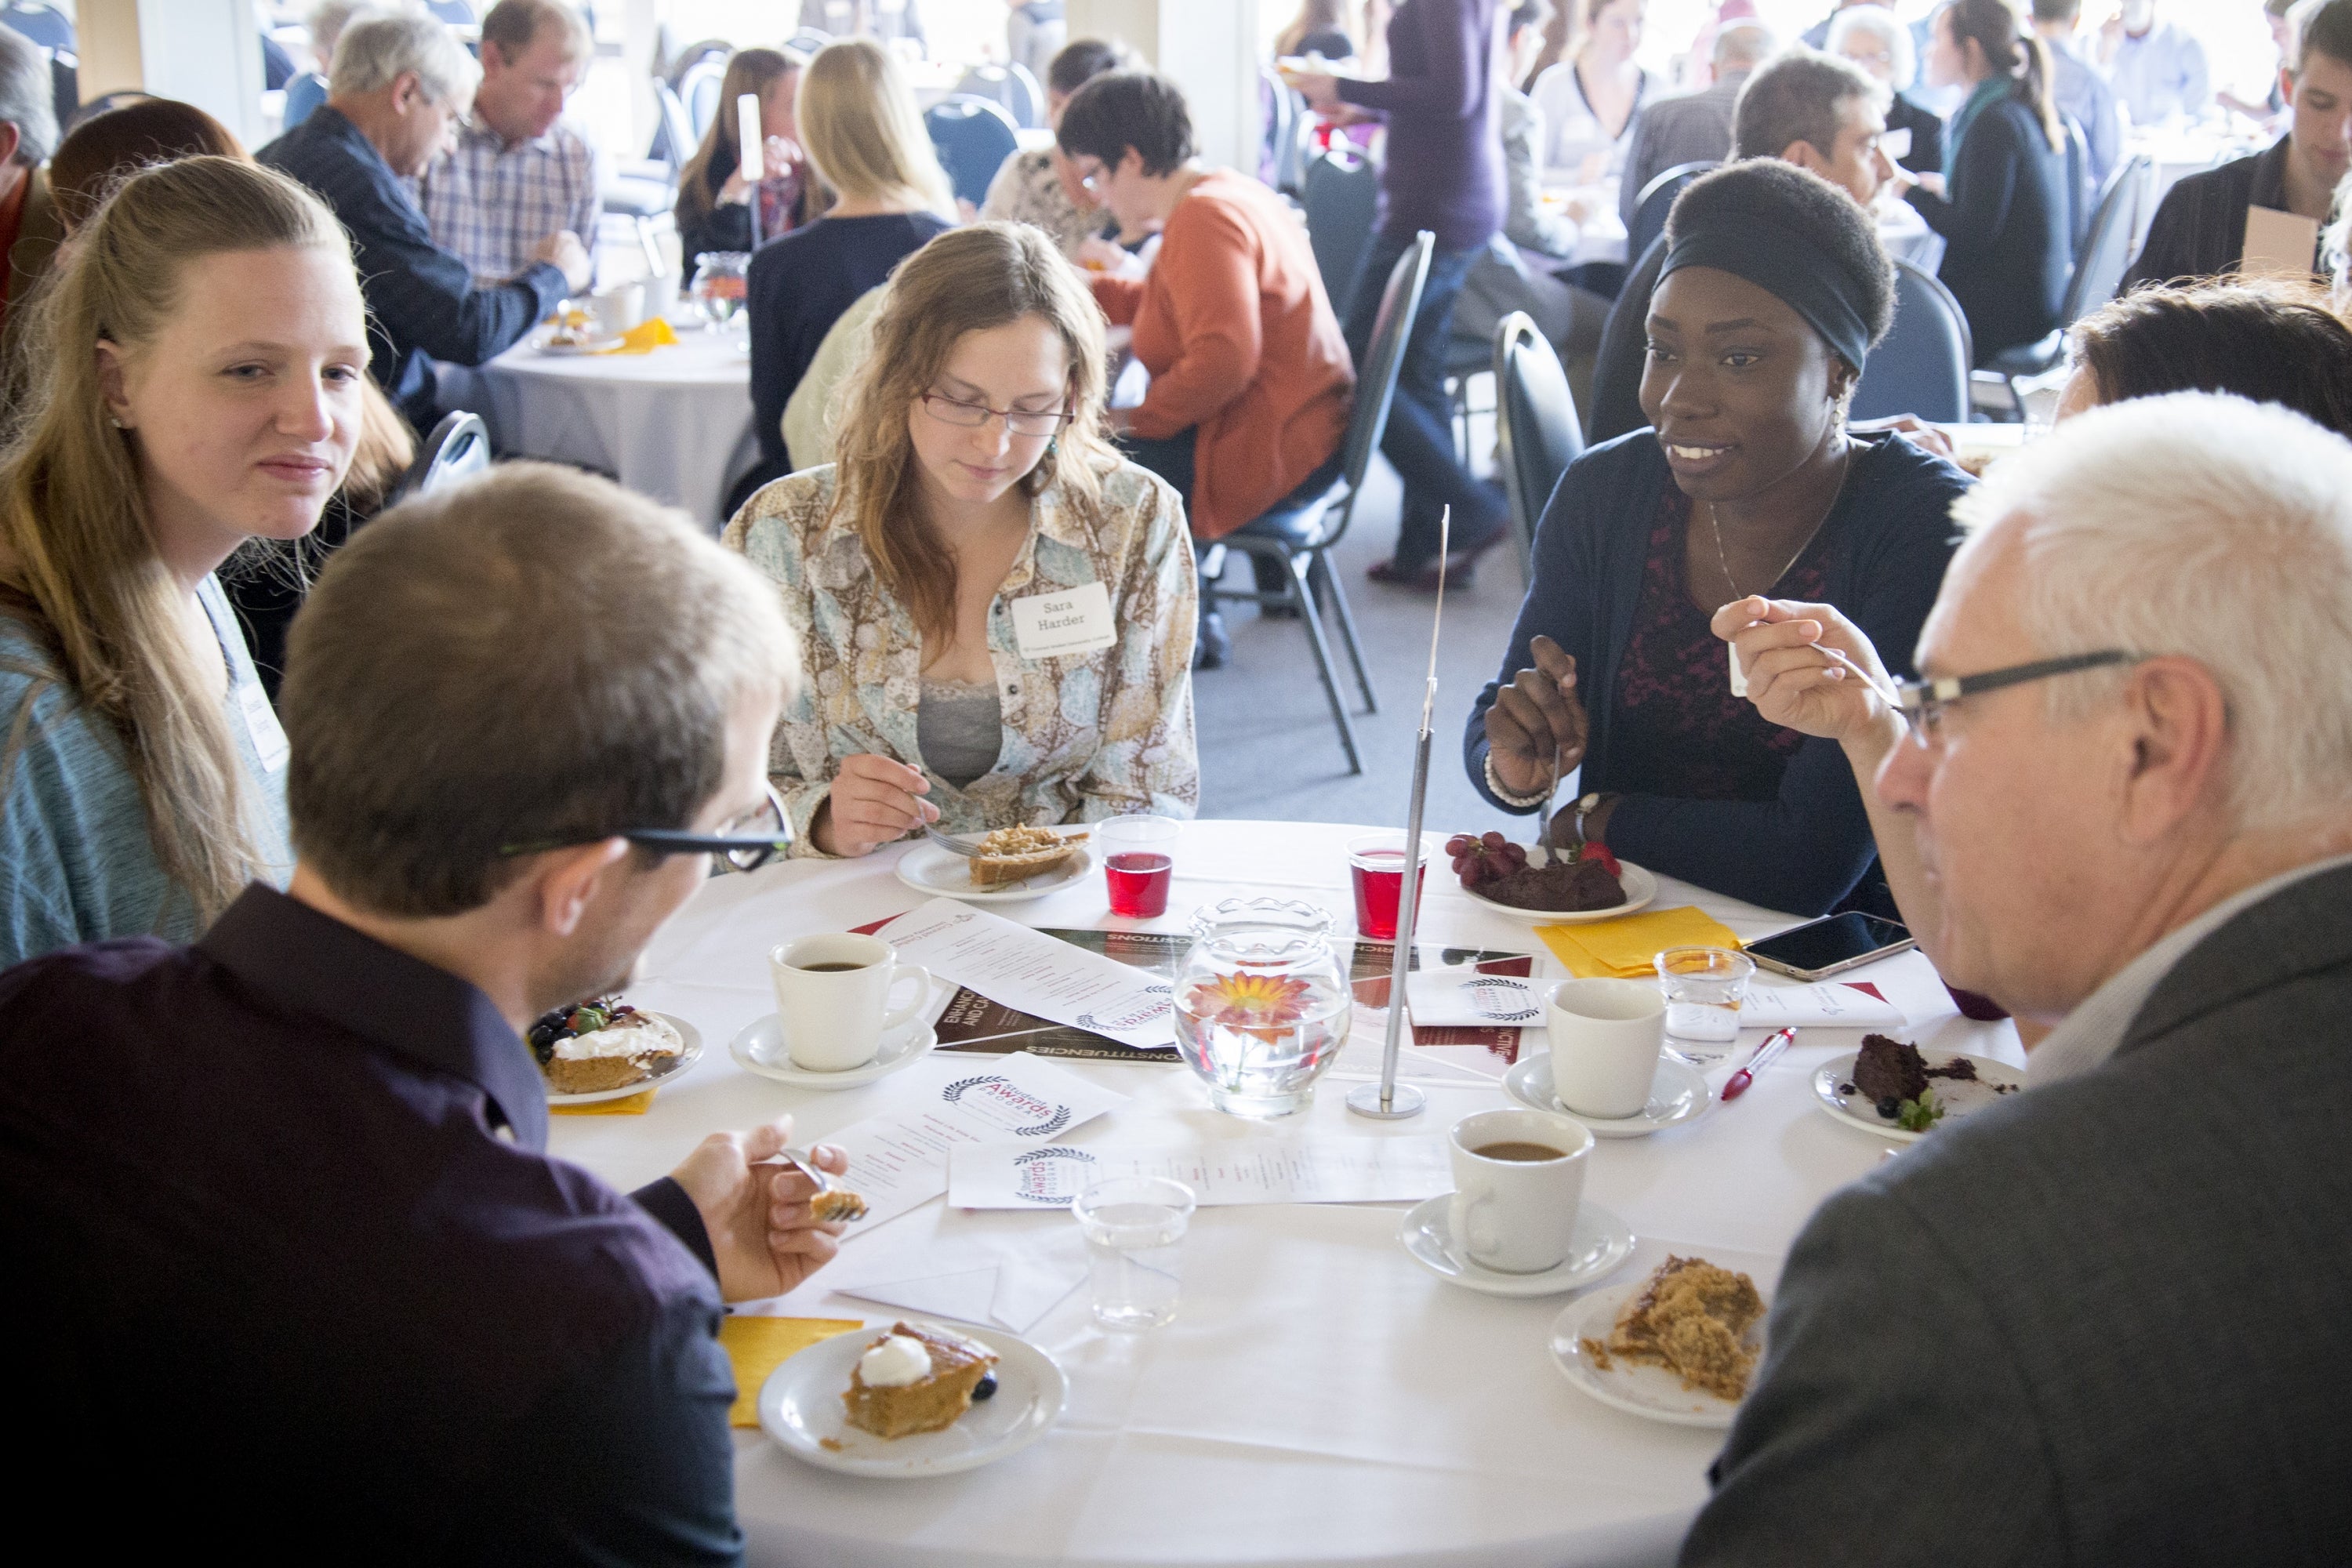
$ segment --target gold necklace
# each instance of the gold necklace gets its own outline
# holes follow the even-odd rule
[[[1759,593],[1777,585],[1808,549],[1833,510],[1850,468],[1852,447],[1849,444],[1841,455],[1840,484],[1832,493],[1832,501],[1784,564],[1767,583]],[[1734,600],[1749,596],[1739,590],[1728,564],[1716,508],[1710,500],[1706,504],[1718,564],[1727,586],[1732,589]]]

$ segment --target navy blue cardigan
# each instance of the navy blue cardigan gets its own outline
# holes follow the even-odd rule
[[[1564,473],[1538,527],[1535,572],[1496,681],[1487,684],[1472,710],[1464,742],[1466,767],[1480,793],[1507,811],[1531,812],[1499,800],[1486,788],[1485,717],[1504,681],[1532,663],[1532,637],[1548,635],[1577,660],[1578,689],[1591,724],[1580,788],[1612,793],[1611,742],[1621,659],[1634,626],[1653,519],[1670,474],[1654,432],[1647,427],[1583,453]],[[1605,838],[1612,851],[1646,868],[1769,908],[1815,915],[1829,910],[1857,885],[1875,858],[1874,840],[1852,770],[1835,742],[1808,738],[1790,759],[1775,799],[1729,802],[1623,794],[1610,816]],[[1864,629],[1891,670],[1907,675],[1916,642],[1958,542],[1950,505],[1972,482],[1964,471],[1894,435],[1861,438],[1844,487],[1824,522],[1816,549],[1825,571],[1827,598]]]
[[[1987,106],[1970,122],[1958,150],[1947,199],[1915,186],[1905,197],[1947,244],[1938,275],[1961,305],[1969,323],[1979,364],[2006,349],[2034,342],[2065,324],[2059,315],[2073,266],[2074,165],[2068,152],[2053,150],[2030,103],[2013,94]]]

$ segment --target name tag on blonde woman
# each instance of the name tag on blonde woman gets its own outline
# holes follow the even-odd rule
[[[1117,625],[1106,587],[1098,581],[1071,588],[1022,597],[1010,602],[1018,650],[1024,659],[1034,660],[1089,653],[1114,647],[1118,641]]]

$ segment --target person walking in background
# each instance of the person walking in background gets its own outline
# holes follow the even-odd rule
[[[1636,119],[1619,185],[1620,216],[1630,228],[1647,184],[1665,170],[1696,162],[1719,163],[1727,158],[1733,141],[1734,110],[1739,92],[1756,68],[1773,53],[1777,43],[1770,30],[1759,21],[1746,20],[1726,23],[1716,30],[1710,58],[1713,83],[1700,91],[1660,98],[1645,106]]]
[[[1082,246],[1103,226],[1100,200],[1084,187],[1057,142],[1054,147],[1020,151],[1006,160],[991,183],[978,215],[982,221],[1028,222],[1048,233],[1066,258],[1078,261]],[[1079,39],[1065,47],[1054,58],[1044,77],[1049,124],[1057,128],[1071,96],[1096,76],[1122,68],[1126,57],[1123,46],[1099,39]]]
[[[433,360],[478,366],[511,345],[568,295],[585,291],[593,276],[591,258],[580,237],[565,229],[539,241],[530,264],[506,282],[477,287],[464,259],[436,243],[404,182],[422,172],[470,104],[480,69],[443,24],[429,16],[405,13],[353,22],[339,45],[329,102],[296,129],[261,149],[257,160],[291,175],[323,197],[351,236],[370,315],[371,372],[416,429],[428,431],[439,417]]]
[[[1896,163],[1916,174],[1942,174],[1946,126],[1942,117],[1910,96],[1918,80],[1917,49],[1911,31],[1885,5],[1865,4],[1842,8],[1829,23],[1825,52],[1853,62],[1885,88],[1891,96],[1884,110],[1887,134],[1908,134],[1909,147]]]
[[[1389,133],[1379,219],[1346,303],[1346,336],[1355,364],[1364,365],[1387,277],[1423,229],[1434,235],[1435,247],[1418,312],[1412,322],[1382,448],[1404,481],[1404,501],[1395,554],[1370,570],[1374,580],[1434,590],[1443,508],[1453,509],[1453,581],[1464,583],[1477,558],[1507,536],[1506,504],[1498,488],[1475,480],[1454,455],[1448,400],[1443,387],[1445,348],[1456,300],[1472,266],[1501,226],[1506,196],[1499,121],[1507,59],[1496,0],[1413,0],[1392,14],[1387,34],[1391,75],[1383,81],[1304,72],[1292,79],[1313,110],[1342,121],[1385,113]]]
[[[750,266],[747,281],[752,404],[761,460],[734,486],[730,511],[759,487],[793,470],[782,422],[788,404],[835,321],[905,258],[950,226],[952,197],[901,68],[889,52],[872,39],[856,38],[829,44],[812,59],[798,101],[798,121],[810,167],[837,198],[824,216],[758,251]]]
[[[2116,92],[2100,73],[2082,58],[2075,46],[2082,0],[2032,0],[2032,26],[2049,52],[2053,67],[2053,98],[2059,110],[2083,130],[2089,156],[2089,179],[2094,191],[2101,189],[2122,157],[2122,132]]]
[[[2100,28],[2098,60],[2134,126],[2155,127],[2178,120],[2194,121],[2203,116],[2211,102],[2208,60],[2202,42],[2175,23],[2159,19],[2158,0],[2123,0]]]
[[[417,185],[434,240],[464,259],[478,283],[500,284],[530,267],[545,236],[568,231],[593,248],[601,215],[601,160],[589,138],[562,119],[569,97],[583,79],[593,53],[593,39],[577,10],[562,0],[499,0],[482,22],[479,47],[481,76],[469,113],[457,126],[454,145],[427,166]]]
[[[801,171],[796,96],[806,61],[793,51],[752,47],[737,51],[728,61],[719,93],[720,112],[715,113],[698,146],[679,173],[674,213],[685,264],[690,271],[696,257],[711,252],[748,252],[753,249],[751,205],[755,194],[740,175],[740,116],[730,108],[748,94],[757,99],[764,152],[790,150],[790,166],[771,172],[761,183],[761,237],[764,241],[779,238],[806,220],[809,195]]]
[[[1066,44],[1068,31],[1064,0],[1008,0],[1006,60],[1022,66],[1041,84],[1045,80],[1053,59]]]
[[[2072,271],[2074,184],[2063,129],[2051,95],[2048,55],[2040,39],[2025,30],[2006,0],[1953,0],[1936,14],[1928,62],[1928,79],[1937,85],[1965,84],[1969,94],[1949,123],[1942,176],[1925,176],[1906,196],[1947,245],[1937,275],[1963,307],[1979,364],[2007,348],[2034,342],[2062,325],[2058,309]]]

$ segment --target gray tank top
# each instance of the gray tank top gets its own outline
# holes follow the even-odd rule
[[[917,734],[918,746],[925,766],[956,788],[962,789],[994,768],[1002,747],[1002,705],[994,681],[971,683],[925,678],[921,680]]]

